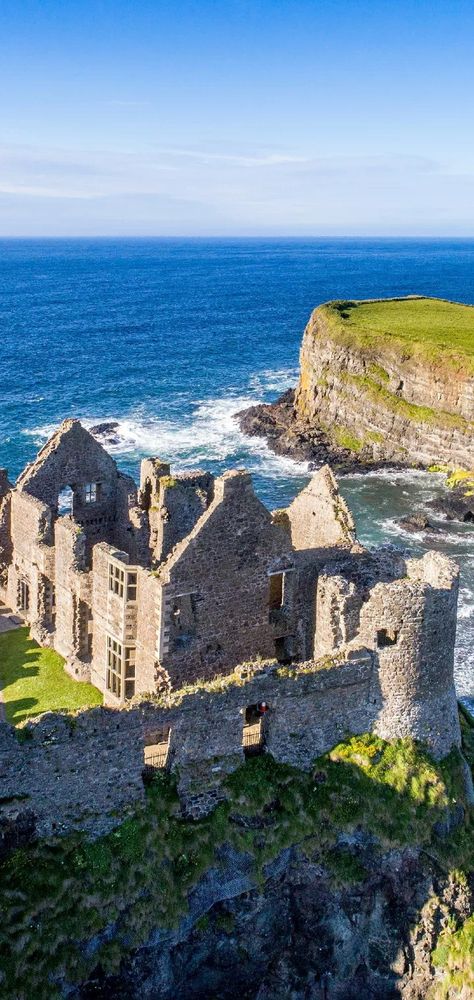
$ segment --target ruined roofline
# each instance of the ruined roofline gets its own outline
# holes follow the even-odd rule
[[[44,462],[50,454],[54,452],[64,435],[70,431],[76,425],[78,425],[89,434],[77,418],[66,418],[48,440],[40,449],[34,459],[29,463],[25,467],[18,477],[15,486],[17,489],[22,489],[29,479],[33,471]]]
[[[237,490],[248,491],[252,496],[253,501],[260,506],[267,516],[269,523],[273,523],[271,513],[268,509],[256,495],[253,487],[251,473],[244,469],[228,470],[214,480],[214,495],[212,500],[189,533],[176,544],[162,564],[155,570],[151,572],[165,583],[170,570],[174,567],[188,547],[204,528],[208,522],[226,499]]]

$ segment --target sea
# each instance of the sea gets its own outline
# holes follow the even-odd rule
[[[297,381],[299,346],[311,309],[329,299],[425,294],[474,304],[474,239],[108,239],[0,240],[0,465],[7,467],[13,481],[64,417],[77,416],[88,427],[105,420],[118,420],[118,441],[109,448],[121,469],[137,478],[141,457],[158,454],[178,470],[200,467],[219,474],[227,468],[245,467],[252,472],[256,493],[271,508],[286,506],[310,478],[307,464],[272,455],[264,441],[242,435],[234,414],[255,402],[271,401]],[[430,546],[454,556],[462,569],[455,671],[458,695],[474,709],[474,527],[431,517],[443,531],[427,540],[421,535],[404,532],[398,521],[406,515],[427,509],[428,501],[444,491],[443,476],[416,471],[341,476],[340,487],[354,513],[360,540],[367,545],[391,544],[421,554]]]

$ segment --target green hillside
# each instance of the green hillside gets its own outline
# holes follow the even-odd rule
[[[448,364],[466,375],[474,375],[474,307],[438,299],[419,297],[357,301],[340,301],[328,303],[321,308],[332,332],[345,340],[366,349],[382,351],[386,348],[401,350],[407,356],[423,356],[428,362]]]

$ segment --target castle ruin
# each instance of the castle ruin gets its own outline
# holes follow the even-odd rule
[[[118,809],[139,798],[143,764],[177,766],[182,798],[197,815],[204,795],[203,812],[214,802],[222,776],[238,765],[248,742],[266,745],[276,758],[304,768],[348,733],[376,732],[384,738],[411,736],[424,742],[438,759],[461,742],[453,673],[458,581],[457,565],[437,552],[412,560],[389,546],[370,552],[357,542],[352,518],[328,466],[321,468],[287,508],[272,513],[256,498],[248,472],[231,471],[218,478],[201,471],[172,474],[169,465],[155,457],[142,461],[140,486],[118,470],[113,458],[77,420],[66,420],[11,488],[4,470],[0,477],[0,596],[29,624],[34,639],[59,651],[71,676],[92,682],[104,695],[105,708],[84,712],[72,730],[56,715],[34,723],[32,742],[20,745],[9,726],[0,723],[0,777],[9,794],[30,798],[47,833],[62,810],[62,824],[105,829]],[[269,709],[265,720],[257,707]]]

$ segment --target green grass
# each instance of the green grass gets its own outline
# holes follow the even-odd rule
[[[434,988],[431,994],[432,1000],[447,1000],[451,997],[465,997],[474,996],[474,916],[470,916],[459,929],[449,925],[441,934],[436,948],[432,955],[433,964],[444,972],[443,980]]]
[[[333,332],[346,342],[358,343],[360,347],[381,352],[386,348],[391,348],[407,357],[421,356],[432,365],[447,364],[463,375],[474,375],[474,307],[437,299],[415,297],[402,299],[353,302],[332,302],[320,308]]]
[[[182,817],[174,777],[160,773],[148,790],[145,805],[108,835],[90,843],[80,834],[43,841],[11,853],[0,866],[0,995],[7,1000],[53,1000],[60,995],[54,983],[83,981],[100,962],[105,972],[117,972],[122,957],[145,942],[154,927],[175,927],[186,912],[188,894],[210,866],[219,864],[218,851],[224,843],[252,856],[256,884],[264,882],[266,865],[286,847],[299,844],[306,855],[325,867],[332,885],[346,886],[365,878],[365,869],[351,850],[339,844],[341,831],[365,830],[377,839],[372,858],[376,871],[379,851],[416,844],[427,847],[434,857],[439,847],[432,826],[459,793],[459,755],[455,752],[440,766],[410,740],[384,741],[370,734],[349,739],[315,761],[310,774],[277,762],[269,755],[247,760],[226,781],[228,799],[203,820],[193,822]],[[209,912],[210,921],[223,921],[216,909]],[[114,940],[100,935],[113,925]],[[472,833],[466,820],[466,843],[472,843]],[[95,938],[96,951],[83,946]],[[201,919],[198,929],[206,930],[209,921]],[[231,920],[227,917],[224,930],[230,930]],[[235,819],[252,818],[248,824]]]
[[[87,683],[75,681],[64,671],[64,659],[53,650],[43,648],[30,638],[26,626],[0,635],[0,685],[4,702],[7,721],[16,726],[28,718],[49,711],[74,711],[102,704],[102,695],[96,688]]]
[[[341,447],[354,452],[361,452],[364,443],[358,438],[348,429],[341,426],[335,425],[332,430],[333,436],[337,444]]]

